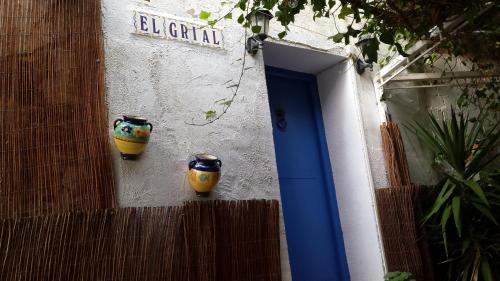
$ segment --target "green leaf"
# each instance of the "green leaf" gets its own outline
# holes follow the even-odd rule
[[[440,143],[438,141],[429,130],[428,130],[418,123],[414,123],[416,124],[408,124],[406,127],[409,129],[434,152],[437,153],[440,151],[441,147]]]
[[[276,0],[264,0],[263,7],[265,9],[270,10],[276,5],[278,1]]]
[[[460,196],[454,196],[452,200],[452,207],[455,225],[458,233],[458,236],[461,237],[461,229],[462,231],[461,224],[461,218],[460,214],[461,200]]]
[[[394,34],[391,32],[387,30],[383,31],[379,37],[379,40],[384,43],[389,45],[393,45],[394,43]]]
[[[396,48],[399,54],[404,57],[409,57],[409,54],[406,53],[400,43],[394,43],[394,45]]]
[[[349,15],[354,13],[352,8],[348,6],[344,5],[343,5],[338,16],[338,18],[343,19],[344,19]]]
[[[278,36],[281,40],[282,39],[287,35],[287,32],[285,31],[281,32],[278,34]]]
[[[465,253],[469,248],[471,244],[471,242],[470,238],[468,238],[463,241],[462,242],[461,250],[462,254],[466,254]]]
[[[482,276],[484,281],[494,281],[491,269],[489,262],[487,258],[483,257],[483,260],[481,261],[481,265],[480,267]]]
[[[438,197],[435,201],[431,209],[431,210],[424,219],[424,222],[428,221],[432,216],[438,212],[451,195],[457,186],[449,180],[447,180],[443,186],[440,193]]]
[[[486,206],[489,206],[489,203],[481,187],[477,182],[470,180],[464,182],[467,186],[471,188],[473,191]]]
[[[345,33],[347,34],[344,34],[344,43],[345,45],[349,45],[350,43],[350,38],[349,34]]]
[[[413,278],[412,274],[408,272],[401,272],[398,271],[394,272],[389,272],[385,274],[384,279],[386,281],[415,281]]]
[[[335,35],[328,38],[329,39],[336,43],[340,43],[343,39],[345,34],[343,33],[339,33]]]
[[[245,20],[245,18],[243,14],[239,16],[238,20],[237,20],[239,24],[242,24]]]
[[[238,6],[241,10],[245,11],[246,9],[246,4],[247,4],[246,2],[248,1],[244,0],[240,0],[238,4]]]
[[[252,26],[252,29],[251,29],[254,34],[256,34],[261,33],[259,32],[263,29],[262,28],[261,26]]]
[[[473,206],[480,211],[480,212],[494,223],[496,224],[494,225],[498,225],[498,223],[494,216],[492,215],[491,211],[487,208],[481,205],[474,202],[472,202]]]
[[[226,100],[224,99],[218,102],[220,105],[227,106],[227,107],[231,106],[231,105],[233,101],[234,100]]]
[[[373,62],[377,62],[378,60],[379,42],[377,39],[373,38],[374,39],[370,39],[368,42],[362,49],[363,54],[367,56],[368,57],[368,61]]]
[[[211,15],[211,13],[206,11],[201,11],[200,15],[199,16],[200,19],[204,20],[208,20],[208,19]]]
[[[214,27],[217,22],[217,20],[209,20],[208,22],[208,26],[209,25],[212,27]]]
[[[210,120],[214,119],[217,115],[216,111],[212,110],[205,112],[206,116],[206,120]]]
[[[225,15],[224,18],[227,19],[232,19],[232,13],[229,13]]]
[[[417,40],[413,40],[411,41],[404,46],[404,50],[406,51],[413,47],[418,42]]]
[[[361,32],[361,30],[355,29],[351,27],[353,26],[348,26],[347,29],[347,34],[352,37],[357,37]]]
[[[468,281],[469,279],[469,275],[470,269],[472,264],[470,263],[468,263],[465,268],[462,272],[461,275],[462,273],[462,281]]]
[[[446,226],[451,214],[451,206],[447,206],[444,211],[442,215],[441,222],[441,229],[444,243],[446,255],[448,257],[449,254],[448,251],[447,234],[446,236],[447,231],[446,230]]]
[[[328,5],[330,9],[334,8],[336,1],[332,0],[329,0],[328,3]]]

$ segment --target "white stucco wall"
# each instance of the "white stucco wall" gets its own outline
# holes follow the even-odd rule
[[[400,126],[411,177],[413,183],[421,185],[433,185],[438,183],[441,176],[434,166],[433,153],[411,132],[405,127],[415,122],[430,126],[430,121],[428,117],[428,112],[433,112],[439,118],[442,114],[449,115],[451,106],[458,110],[457,101],[462,93],[462,88],[465,81],[444,81],[410,82],[411,81],[402,82],[389,81],[384,87],[384,94],[388,112],[391,116],[393,121],[398,123]],[[462,58],[453,58],[449,63],[442,58],[435,62],[433,67],[416,63],[403,72],[403,74],[431,72],[473,71],[471,62]],[[448,87],[411,88],[409,87],[421,86],[424,84],[439,84],[462,85],[462,86]],[[470,111],[471,115],[477,112],[477,108],[471,106],[465,111]]]
[[[108,99],[110,134],[113,120],[126,113],[143,116],[153,123],[154,127],[150,143],[141,159],[135,162],[121,160],[117,150],[113,153],[117,180],[119,206],[154,206],[175,205],[187,200],[197,199],[186,181],[187,161],[190,155],[202,152],[208,152],[219,156],[223,162],[222,178],[217,188],[209,199],[251,199],[255,198],[280,199],[263,61],[261,54],[247,59],[246,70],[238,98],[224,118],[210,126],[196,127],[185,124],[191,121],[203,121],[203,111],[213,108],[213,101],[231,97],[233,91],[226,86],[235,83],[240,73],[242,56],[244,52],[244,31],[234,20],[221,24],[224,29],[224,49],[214,49],[177,41],[171,41],[140,36],[131,33],[133,10],[138,8],[188,18],[196,18],[201,9],[213,11],[219,6],[220,1],[164,1],[102,0],[106,77],[106,92]],[[282,264],[283,280],[291,280],[285,234],[282,230]]]
[[[124,206],[176,204],[188,199],[195,199],[194,193],[190,191],[185,180],[187,158],[193,154],[203,152],[213,153],[223,160],[223,178],[212,198],[222,199],[279,198],[270,121],[262,59],[249,59],[238,99],[225,118],[209,126],[199,127],[187,125],[192,119],[203,122],[203,112],[213,107],[213,101],[231,96],[232,90],[225,87],[236,80],[239,74],[243,49],[241,28],[236,24],[228,26],[224,31],[225,39],[225,49],[221,50],[180,42],[140,36],[131,33],[133,10],[137,7],[191,18],[189,11],[203,6],[207,1],[153,1],[149,4],[141,1],[103,0],[103,19],[105,43],[106,81],[110,123],[123,114],[137,114],[153,122],[154,128],[147,150],[139,161],[131,162],[120,160],[118,152],[114,153],[118,183],[119,203]],[[217,7],[218,1],[213,1],[212,6]]]
[[[332,166],[336,192],[346,252],[352,281],[370,281],[383,280],[384,272],[384,265],[381,241],[379,237],[377,217],[374,196],[374,188],[378,181],[385,181],[385,179],[374,179],[372,169],[384,171],[383,164],[370,164],[370,154],[367,143],[376,142],[366,134],[378,128],[377,117],[368,123],[363,120],[370,116],[362,116],[363,103],[359,100],[365,95],[374,93],[372,91],[362,88],[354,69],[351,61],[346,61],[324,71],[317,76],[319,92],[325,129]],[[372,148],[378,150],[379,146]]]
[[[150,143],[139,161],[122,161],[116,148],[113,152],[116,174],[119,206],[160,206],[180,204],[184,201],[197,199],[186,181],[187,162],[190,155],[202,152],[214,153],[223,160],[222,178],[217,188],[209,199],[251,199],[255,198],[280,199],[278,179],[275,158],[262,52],[253,57],[247,57],[246,69],[237,99],[225,117],[213,124],[202,127],[189,126],[186,122],[203,120],[203,112],[212,108],[214,101],[231,97],[233,91],[226,86],[236,83],[239,76],[244,48],[244,31],[235,20],[221,22],[218,26],[224,30],[224,49],[215,49],[183,42],[153,38],[132,34],[134,9],[170,14],[179,17],[196,19],[201,9],[217,13],[220,6],[220,0],[152,0],[148,2],[136,0],[102,0],[106,76],[106,92],[108,100],[110,136],[113,121],[125,114],[139,115],[148,119],[154,126]],[[372,242],[378,238],[372,217],[373,207],[369,188],[374,186],[361,177],[363,182],[353,186],[351,195],[346,185],[339,200],[344,210],[349,210],[349,204],[359,204],[363,212],[358,214],[345,211],[341,220],[349,235],[348,258],[353,281],[381,281],[382,261],[377,257],[370,261],[379,244]],[[335,44],[326,40],[331,34],[331,22],[323,20],[312,22],[312,14],[305,12],[291,27],[291,31],[287,39],[289,43],[312,49],[331,49]],[[282,261],[283,281],[291,280],[285,234],[282,230]],[[276,23],[272,23],[271,36],[275,36],[283,29]],[[370,219],[370,229],[363,228],[361,224]],[[370,237],[370,239],[356,243],[356,239]]]

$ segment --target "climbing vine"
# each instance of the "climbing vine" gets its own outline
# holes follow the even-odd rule
[[[333,21],[330,40],[335,43],[350,44],[354,39],[365,38],[366,42],[360,50],[368,61],[375,62],[384,65],[396,54],[408,56],[407,52],[420,40],[427,40],[437,42],[439,51],[453,57],[464,57],[481,67],[483,61],[500,62],[500,2],[487,0],[375,0],[238,0],[236,1],[221,1],[221,6],[228,7],[227,11],[218,16],[213,16],[211,12],[201,10],[200,19],[207,21],[208,25],[215,26],[220,20],[237,18],[237,22],[254,33],[262,27],[254,26],[247,20],[247,16],[262,8],[272,11],[276,19],[283,27],[283,31],[278,34],[279,39],[286,37],[297,16],[307,8],[313,10],[313,19],[330,17]],[[223,108],[221,114],[212,109],[205,112],[207,122],[191,125],[206,125],[214,122],[227,112],[237,95],[245,67],[244,60],[238,84],[231,98],[220,100],[215,103]],[[380,57],[382,44],[388,46],[389,54]],[[470,92],[465,92],[462,99],[464,101],[471,97]],[[344,28],[340,29],[336,23],[342,20]],[[428,56],[423,60],[427,62],[434,59]],[[487,88],[495,90],[494,86]],[[483,93],[480,89],[479,96]]]

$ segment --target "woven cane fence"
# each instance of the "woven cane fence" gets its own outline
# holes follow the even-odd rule
[[[281,281],[280,257],[279,206],[278,201],[260,201],[255,200],[231,202],[223,201],[191,202],[179,207],[114,209],[75,212],[30,218],[0,220],[0,280],[18,281],[25,280],[69,281],[74,280],[115,280],[126,281],[130,280],[203,281],[215,280],[220,281]]]
[[[421,214],[420,207],[420,188],[414,185],[397,188],[385,188],[376,190],[376,196],[379,213],[379,220],[383,243],[387,267],[388,271],[396,271],[411,272],[417,281],[433,281],[432,265],[427,243],[423,238],[423,233],[419,226],[419,218]]]
[[[103,62],[100,1],[96,0],[0,0],[0,218],[9,218],[50,214],[80,209],[113,208],[115,204],[114,186],[108,134],[105,98],[103,88]]]
[[[399,127],[396,123],[390,122],[386,122],[380,126],[384,150],[384,155],[389,182],[391,187],[407,186],[411,185],[410,173],[403,142]]]
[[[423,238],[425,234],[419,226],[422,214],[421,205],[421,188],[411,184],[408,164],[399,126],[391,122],[381,124],[381,129],[386,167],[388,175],[390,187],[376,190],[377,206],[386,262],[388,271],[398,271],[411,272],[418,281],[434,281],[428,244]]]
[[[207,203],[193,202],[184,206],[185,239],[188,256],[187,263],[190,267],[188,280],[219,281],[281,281],[280,248],[279,215],[279,203],[275,201],[218,201],[214,203]]]

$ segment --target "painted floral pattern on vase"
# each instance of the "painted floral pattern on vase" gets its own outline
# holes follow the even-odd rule
[[[117,119],[114,123],[114,137],[115,143],[124,160],[133,160],[137,159],[139,155],[143,153],[150,138],[150,136],[153,126],[145,119],[140,117],[127,115],[122,119]]]

